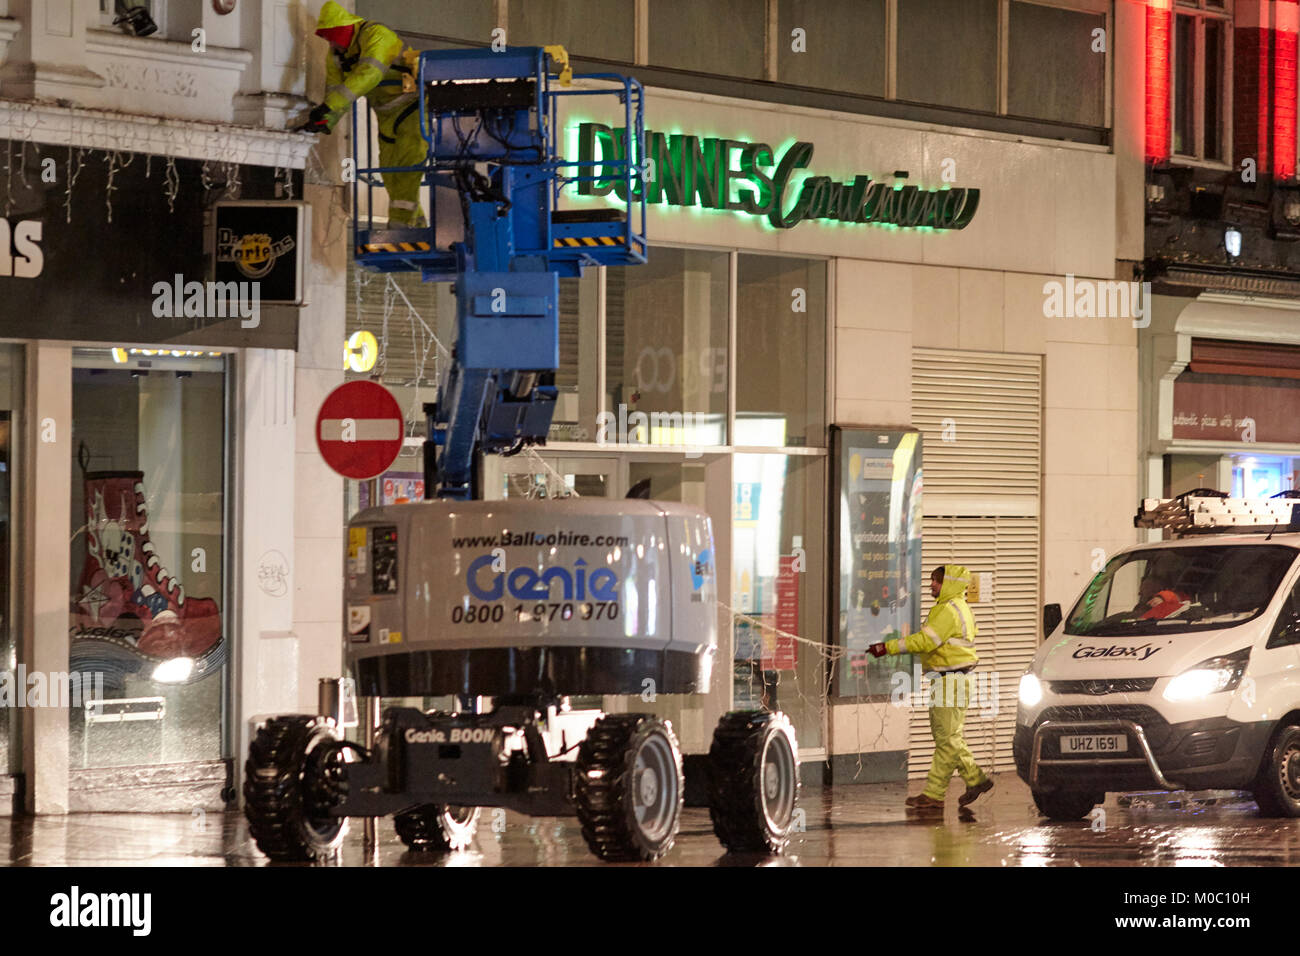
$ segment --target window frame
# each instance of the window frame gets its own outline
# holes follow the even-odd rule
[[[998,0],[996,44],[995,115],[1009,118],[1008,101],[1010,12],[1012,3],[1021,3],[1101,16],[1108,43],[1105,53],[1102,125],[1094,128],[1112,130],[1114,126],[1113,97],[1113,57],[1114,13],[1112,0]],[[1231,74],[1231,24],[1233,0],[1223,0],[1223,8],[1207,7],[1208,0],[1175,0],[1174,14],[1181,10],[1226,20],[1223,63],[1227,83],[1220,105],[1222,137],[1225,145],[1231,142],[1230,118]],[[883,101],[898,102],[899,24],[899,0],[885,0],[885,76]],[[779,45],[785,39],[780,32],[780,0],[766,0],[766,21],[764,81],[786,86],[779,73]],[[635,65],[669,69],[649,63],[648,46],[649,17],[653,0],[635,0]],[[752,83],[748,78],[718,74],[708,74]],[[841,90],[824,91],[851,96],[862,96]],[[941,104],[922,104],[943,108]]]
[[[1223,7],[1208,6],[1209,0],[1175,0],[1169,13],[1173,17],[1169,55],[1171,73],[1168,109],[1168,129],[1171,162],[1176,164],[1226,170],[1232,168],[1233,118],[1231,106],[1233,94],[1233,0],[1222,0]],[[1194,89],[1192,106],[1193,152],[1178,152],[1174,151],[1180,68],[1178,60],[1176,39],[1178,17],[1186,17],[1193,22]],[[1219,86],[1219,119],[1220,141],[1217,156],[1207,156],[1205,146],[1205,107],[1207,78],[1201,65],[1205,63],[1206,45],[1206,23],[1209,19],[1219,21],[1222,29]]]
[[[1103,19],[1103,28],[1107,45],[1104,51],[1102,129],[1114,130],[1113,101],[1113,61],[1114,16],[1112,4],[1104,0],[1000,0],[998,61],[999,67],[998,116],[1010,116],[1009,102],[1010,52],[1010,12],[1012,3],[1034,5],[1087,14],[1100,15]]]

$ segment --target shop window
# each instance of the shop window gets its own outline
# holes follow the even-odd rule
[[[886,55],[887,37],[885,0],[783,0],[778,4],[779,26],[777,41],[778,80],[782,83],[882,97],[886,91]]]
[[[898,0],[897,42],[898,46],[897,95],[901,100],[995,113],[998,103],[998,0]]]
[[[226,664],[230,639],[230,610],[225,599],[224,561],[225,379],[223,358],[218,354],[106,349],[75,349],[73,381],[71,540],[70,675],[81,695],[71,697],[69,764],[75,768],[153,765],[222,758]]]
[[[724,253],[658,248],[645,266],[607,270],[606,311],[606,376],[608,395],[603,417],[596,423],[596,441],[609,444],[718,445],[727,443],[728,323],[729,255]]]
[[[824,261],[740,254],[738,261],[737,311],[736,433],[734,444],[741,446],[824,446],[825,350],[827,267]]]
[[[1179,0],[1175,13],[1171,93],[1172,99],[1173,151],[1176,155],[1212,161],[1225,161],[1226,84],[1227,76],[1225,67],[1228,20],[1224,5],[1207,0]]]
[[[649,60],[652,65],[704,73],[759,79],[764,74],[766,10],[765,0],[712,0],[708,4],[696,0],[649,0]]]
[[[571,54],[632,63],[634,56],[634,0],[511,0],[508,12],[508,38],[511,45],[538,46],[562,44]]]
[[[358,0],[356,12],[368,20],[376,20],[396,30],[457,39],[486,44],[491,42],[493,29],[497,26],[495,0],[441,0],[437,3],[412,3],[407,0]]]
[[[1106,21],[1103,15],[1014,1],[1010,6],[1009,27],[1008,112],[1013,115],[1099,127],[1104,125],[1105,76],[1106,48],[1097,49],[1097,31],[1101,29],[1103,40]]]
[[[779,709],[792,716],[801,749],[821,746],[821,717],[823,710],[824,657],[820,649],[801,640],[820,641],[825,627],[822,589],[825,547],[823,532],[825,459],[775,454],[737,454],[733,460],[732,569],[732,607],[743,616],[734,618],[733,705],[736,709]]]
[[[928,586],[921,567],[921,483],[919,434],[912,430],[836,429],[832,526],[837,560],[833,618],[837,619],[835,640],[847,656],[838,665],[835,692],[844,697],[888,695],[899,690],[899,673],[910,679],[911,665],[907,655],[873,658],[868,653],[869,646],[913,634],[920,628],[920,592]]]

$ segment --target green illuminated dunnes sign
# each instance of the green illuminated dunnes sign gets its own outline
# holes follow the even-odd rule
[[[888,224],[896,227],[959,231],[970,223],[979,207],[979,188],[930,189],[882,182],[860,173],[848,184],[825,176],[809,175],[796,184],[790,180],[796,171],[809,167],[815,146],[807,141],[794,142],[778,156],[769,144],[645,130],[645,175],[633,183],[634,199],[644,190],[647,203],[737,211],[742,214],[765,217],[773,227],[787,229],[808,220]],[[580,162],[623,161],[624,129],[592,123],[578,125]],[[584,167],[582,172],[597,168],[596,178],[578,183],[579,196],[603,196],[612,193],[626,202],[628,186],[607,167]]]

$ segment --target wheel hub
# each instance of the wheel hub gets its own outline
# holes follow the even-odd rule
[[[779,771],[775,763],[768,762],[764,768],[764,792],[765,796],[769,801],[774,799],[778,794],[780,786],[780,782]]]
[[[1283,791],[1291,801],[1300,801],[1300,745],[1293,744],[1284,753],[1281,760],[1279,769],[1281,786]]]
[[[472,822],[477,808],[470,806],[449,805],[446,809],[448,819],[454,825],[463,827],[468,825]]]
[[[654,772],[648,768],[639,772],[636,788],[638,806],[649,807],[655,803],[659,788],[658,780]]]
[[[316,742],[307,756],[304,766],[304,803],[311,829],[320,834],[328,834],[336,830],[342,823],[341,819],[330,815],[329,810],[341,803],[346,796],[348,787],[346,761],[343,748],[331,737],[325,736]]]
[[[761,776],[762,786],[763,810],[768,826],[775,831],[784,830],[793,816],[796,785],[796,764],[787,735],[777,734],[769,739],[763,751]]]
[[[677,806],[678,787],[673,749],[668,739],[661,734],[656,733],[647,737],[637,751],[631,781],[633,811],[636,825],[646,840],[656,842],[666,838],[672,830]]]

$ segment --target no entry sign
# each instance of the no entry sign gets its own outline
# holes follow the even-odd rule
[[[404,433],[404,418],[398,403],[388,390],[376,383],[368,381],[354,381],[340,386],[331,392],[323,402],[316,420],[316,439],[321,455],[333,470],[347,478],[362,480],[372,478],[386,471],[397,457],[402,446]]]

